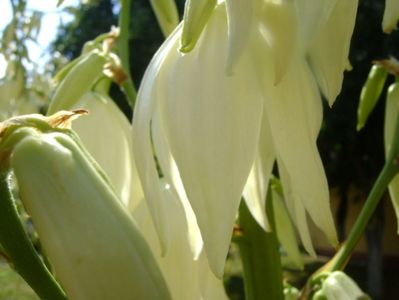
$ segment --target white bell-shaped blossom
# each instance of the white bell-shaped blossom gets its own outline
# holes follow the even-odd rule
[[[205,252],[214,273],[221,278],[239,203],[243,192],[249,208],[257,221],[264,229],[268,229],[268,223],[264,210],[268,182],[275,160],[277,161],[288,209],[307,251],[314,254],[307,222],[307,213],[333,244],[337,243],[333,219],[330,211],[328,185],[316,143],[322,120],[322,103],[318,85],[332,103],[339,91],[343,72],[354,22],[357,0],[323,1],[313,8],[303,1],[281,0],[253,0],[244,5],[235,0],[225,0],[218,4],[211,14],[193,50],[185,54],[179,53],[182,28],[178,27],[159,49],[147,70],[139,90],[133,121],[133,131],[136,162],[148,207],[161,242],[161,250],[166,253],[170,244],[166,210],[154,155],[160,160],[161,171],[180,196],[187,197],[201,232]],[[329,57],[323,53],[321,34],[331,35],[335,25],[340,27],[334,45],[336,52]],[[160,156],[170,157],[176,170],[164,172]],[[324,20],[308,20],[308,18],[320,18],[320,14]],[[164,141],[157,144],[160,135]]]

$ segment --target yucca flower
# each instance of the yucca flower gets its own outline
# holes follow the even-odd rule
[[[193,38],[193,44],[179,43],[186,31],[180,25],[158,50],[147,70],[140,87],[133,122],[134,146],[137,166],[147,202],[164,252],[168,250],[168,242],[166,211],[153,154],[152,141],[156,155],[166,152],[177,167],[173,172],[161,168],[166,178],[179,178],[183,185],[176,188],[186,195],[195,214],[211,269],[221,278],[240,199],[246,186],[245,196],[250,209],[259,223],[268,230],[267,220],[264,214],[266,186],[275,160],[277,160],[287,205],[307,252],[314,254],[306,219],[307,213],[333,244],[337,243],[333,219],[330,211],[328,185],[316,144],[322,120],[322,103],[319,88],[332,105],[339,92],[347,59],[358,0],[315,1],[265,0],[252,0],[243,4],[239,1],[225,0],[213,7],[211,1],[201,1],[186,5],[186,9],[200,7],[199,16],[192,12],[186,13],[204,26],[198,41]],[[159,130],[166,142],[157,144],[153,133]],[[183,55],[178,51],[181,47],[194,50]]]
[[[31,217],[43,248],[55,272],[69,299],[127,299],[132,297],[139,299],[170,299],[169,292],[163,277],[147,243],[126,209],[116,195],[106,175],[87,153],[74,133],[69,130],[59,128],[69,127],[68,121],[75,113],[61,112],[52,116],[30,115],[18,117],[1,124],[2,137],[1,144],[3,159],[7,158],[16,180],[21,201]]]

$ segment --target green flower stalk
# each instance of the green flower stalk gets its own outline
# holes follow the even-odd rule
[[[10,165],[15,174],[21,199],[27,211],[31,216],[44,250],[54,269],[57,278],[63,287],[69,299],[170,299],[168,289],[149,247],[133,221],[114,191],[105,175],[100,173],[80,145],[68,133],[68,131],[43,125],[39,128],[30,129],[28,134],[15,137],[10,133],[5,141],[6,145],[13,145],[10,155]],[[60,117],[58,123],[62,121]]]
[[[177,26],[179,22],[179,17],[176,5],[175,0],[151,0],[150,2],[156,16],[161,29],[165,37],[169,36],[169,35]]]

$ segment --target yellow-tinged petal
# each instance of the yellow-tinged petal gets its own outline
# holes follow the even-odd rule
[[[232,231],[242,192],[255,156],[259,136],[263,102],[257,83],[254,77],[252,61],[248,54],[239,61],[236,67],[237,75],[226,76],[224,69],[227,52],[227,23],[224,6],[219,6],[212,15],[196,48],[191,52],[183,56],[171,51],[160,71],[159,88],[162,92],[157,95],[159,99],[161,118],[172,153],[178,167],[187,196],[196,215],[204,243],[204,247],[212,269],[218,277],[222,276],[226,257],[230,242]]]
[[[385,148],[385,154],[388,155],[392,142],[394,138],[394,132],[398,116],[399,110],[399,83],[396,82],[389,87],[387,95],[385,114],[384,138]],[[399,220],[399,175],[396,175],[389,185],[389,191],[390,195],[397,218]],[[398,228],[397,230],[399,235],[399,221],[398,222]]]
[[[228,20],[228,36],[229,48],[227,57],[226,70],[228,74],[234,72],[234,67],[244,51],[247,49],[249,38],[255,26],[255,13],[257,0],[249,0],[245,1],[239,0],[225,0]]]
[[[316,143],[317,136],[320,129],[322,117],[322,106],[319,91],[307,64],[303,59],[297,57],[284,78],[277,87],[268,90],[265,85],[265,93],[269,95],[265,102],[265,110],[268,116],[276,152],[288,172],[292,195],[286,194],[286,197],[300,201],[314,222],[326,235],[329,241],[335,245],[337,241],[335,227],[330,208],[328,184]]]
[[[340,92],[343,79],[343,73],[347,66],[347,60],[349,52],[351,38],[354,28],[358,4],[358,0],[337,0],[337,1],[329,16],[328,20],[320,30],[309,50],[309,56],[311,68],[317,79],[318,84],[323,94],[327,99],[331,107]]]
[[[269,124],[265,111],[263,114],[261,132],[258,151],[244,190],[243,195],[249,210],[254,218],[265,231],[270,231],[270,227],[268,219],[266,215],[266,202],[268,186],[275,160],[275,154],[272,137]]]
[[[188,200],[176,163],[171,155],[170,148],[163,129],[159,115],[157,110],[152,121],[152,136],[156,155],[163,174],[170,187],[170,189],[174,191],[184,209],[184,213],[187,221],[187,236],[192,253],[193,259],[197,260],[203,248],[203,243],[200,231],[198,226],[196,217]]]
[[[297,29],[298,25],[298,21],[293,0],[276,0],[272,1],[264,1],[263,5],[259,8],[259,21],[257,25],[260,33],[263,38],[268,45],[270,49],[273,59],[271,63],[274,65],[274,83],[278,84],[285,74],[291,63],[294,56],[298,49],[298,34]]]
[[[181,32],[181,26],[179,26],[163,44],[156,53],[149,65],[143,77],[142,82],[137,97],[133,120],[133,150],[138,173],[144,193],[154,224],[156,230],[160,240],[161,250],[164,254],[167,250],[168,244],[168,231],[165,210],[165,204],[162,200],[162,193],[160,187],[159,178],[156,164],[154,160],[151,137],[151,120],[158,104],[158,74],[165,59],[170,52],[177,51],[177,44],[179,40]]]
[[[127,299],[131,297],[139,299],[170,299],[168,289],[149,247],[133,221],[106,181],[83,153],[78,145],[67,135],[60,133],[49,133],[26,137],[16,145],[11,158],[11,164],[17,180],[21,199],[32,219],[44,249],[53,267],[58,278],[70,299]]]
[[[132,152],[132,146],[131,125],[112,99],[98,92],[89,92],[83,96],[74,108],[84,108],[90,112],[87,116],[77,119],[72,123],[72,127],[78,134],[83,143],[90,153],[106,173],[110,179],[120,199],[126,205],[133,199],[142,199],[143,193],[138,178],[137,172]]]
[[[223,282],[215,277],[210,268],[203,251],[200,256],[194,259],[192,255],[191,242],[189,237],[190,227],[190,221],[180,200],[175,192],[170,187],[168,183],[163,183],[163,193],[164,199],[167,203],[166,212],[170,221],[170,236],[171,244],[169,250],[164,257],[157,256],[157,260],[160,267],[166,280],[172,296],[173,300],[182,300],[191,299],[195,300],[206,299],[227,299],[223,287]],[[134,210],[133,215],[139,227],[148,240],[153,252],[158,254],[159,250],[159,245],[152,221],[146,203],[143,202]]]
[[[396,0],[385,0],[385,7],[383,19],[382,26],[384,32],[389,33],[396,29],[399,18],[399,2]]]
[[[337,1],[338,0],[315,0],[311,1],[307,0],[296,0],[295,3],[296,10],[298,17],[298,25],[300,49],[304,55],[307,50],[309,46],[310,46],[320,30],[324,25],[327,21],[332,10]]]
[[[284,164],[281,159],[277,157],[277,161],[279,173],[281,181],[283,188],[284,199],[286,203],[287,208],[296,227],[298,231],[302,244],[304,248],[311,256],[316,257],[316,255],[311,238],[308,223],[305,209],[300,199],[296,196],[292,190],[291,178]]]

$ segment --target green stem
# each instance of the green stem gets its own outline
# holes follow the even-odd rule
[[[368,223],[374,212],[386,189],[389,184],[399,171],[399,165],[398,161],[399,155],[399,117],[396,122],[391,148],[387,156],[387,161],[375,183],[360,213],[360,214],[351,230],[347,239],[329,264],[328,269],[335,271],[344,269],[349,259],[352,252],[359,241]]]
[[[41,299],[48,300],[65,300],[67,299],[62,289],[47,268],[35,250],[33,245],[26,232],[19,216],[12,193],[10,183],[9,172],[0,171],[0,242],[3,248],[17,272],[21,275],[37,294]]]
[[[361,211],[345,242],[340,248],[334,258],[331,265],[332,271],[343,270],[350,257],[352,252],[362,236],[365,229],[388,185],[397,173],[399,171],[391,164],[387,164],[383,169],[380,174]]]
[[[120,31],[118,39],[118,48],[119,56],[121,60],[122,67],[127,77],[127,78],[122,84],[122,89],[126,96],[130,106],[134,109],[134,106],[137,94],[135,86],[131,76],[130,70],[129,51],[129,26],[131,6],[131,0],[120,0],[121,7],[120,12],[119,19],[118,23]]]
[[[282,272],[280,257],[277,238],[274,232],[266,233],[258,224],[254,219],[248,209],[244,201],[242,201],[240,206],[239,213],[240,227],[242,231],[242,235],[236,239],[240,250],[241,259],[243,264],[243,271],[246,300],[261,300],[270,299],[277,300],[284,299],[283,293]],[[273,217],[271,208],[267,210],[271,212],[269,220],[272,224]],[[269,205],[272,201],[267,201]],[[268,208],[272,206],[268,205]]]

